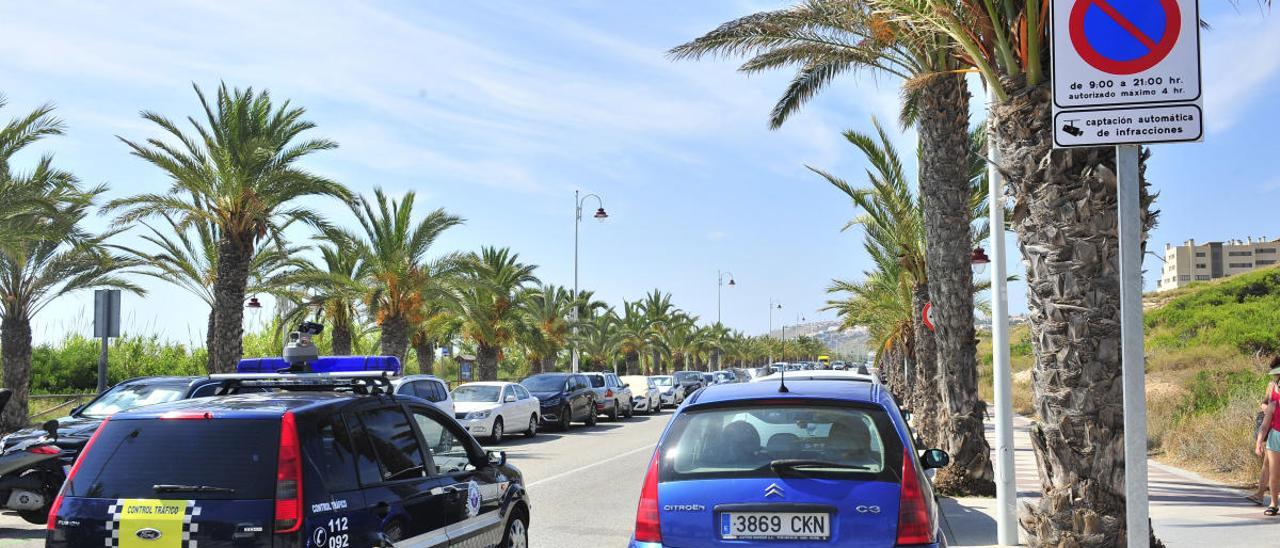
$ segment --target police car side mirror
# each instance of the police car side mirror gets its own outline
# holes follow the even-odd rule
[[[507,460],[507,456],[505,451],[494,451],[486,451],[486,457],[489,464],[495,466],[502,466],[506,464]]]

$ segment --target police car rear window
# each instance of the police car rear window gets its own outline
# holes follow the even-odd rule
[[[147,419],[143,420],[119,420],[107,422],[91,451],[81,457],[82,463],[74,482],[67,482],[67,495],[73,497],[98,498],[181,498],[208,500],[270,499],[274,497],[275,473],[280,425],[279,421],[238,419]],[[198,492],[157,491],[157,486],[203,486],[228,489],[204,489]]]

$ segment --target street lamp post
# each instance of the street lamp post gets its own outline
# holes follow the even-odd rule
[[[582,218],[583,205],[588,198],[594,198],[599,206],[593,217],[602,222],[608,217],[603,207],[601,198],[594,193],[579,197],[580,192],[575,189],[575,215],[574,238],[574,287],[572,316],[573,328],[572,369],[573,373],[579,373],[579,354],[576,336],[578,330],[579,304],[579,277],[578,273],[579,255],[579,228]]]
[[[976,264],[990,264],[993,370],[996,446],[994,466],[997,504],[997,544],[1004,546],[1018,545],[1016,505],[1017,498],[1011,399],[1012,377],[1010,354],[1007,280],[1004,229],[1004,185],[1003,176],[999,169],[1000,153],[998,146],[989,146],[988,150],[989,160],[987,166],[989,192],[988,196],[991,258],[976,249],[971,261]],[[993,126],[988,124],[988,143],[995,143]]]
[[[736,285],[733,274],[730,272],[717,270],[717,324],[721,324],[721,289],[724,284],[724,280],[726,273],[728,276],[728,286],[732,288]]]
[[[768,330],[766,333],[766,337],[770,336],[772,331],[772,314],[775,309],[782,310],[782,304],[779,302],[775,302],[771,297],[769,300],[769,319]],[[769,363],[771,364],[774,362],[772,354],[769,358]]]

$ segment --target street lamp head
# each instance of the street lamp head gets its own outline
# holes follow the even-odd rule
[[[990,263],[991,261],[982,247],[976,247],[971,254],[971,263],[974,265],[984,265]]]
[[[599,207],[593,216],[596,219],[602,222],[607,218],[608,218],[608,214],[606,212],[603,207]]]
[[[246,308],[256,310],[262,308],[262,305],[256,296],[250,298],[246,305]]]
[[[731,278],[728,283],[729,286],[732,287],[736,285],[736,282]]]

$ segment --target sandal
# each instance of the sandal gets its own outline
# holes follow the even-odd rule
[[[1249,495],[1245,497],[1247,500],[1259,506],[1264,506],[1264,495],[1254,493],[1256,494]]]
[[[1265,515],[1270,516],[1275,516],[1280,513],[1280,507],[1270,506],[1264,512]]]

